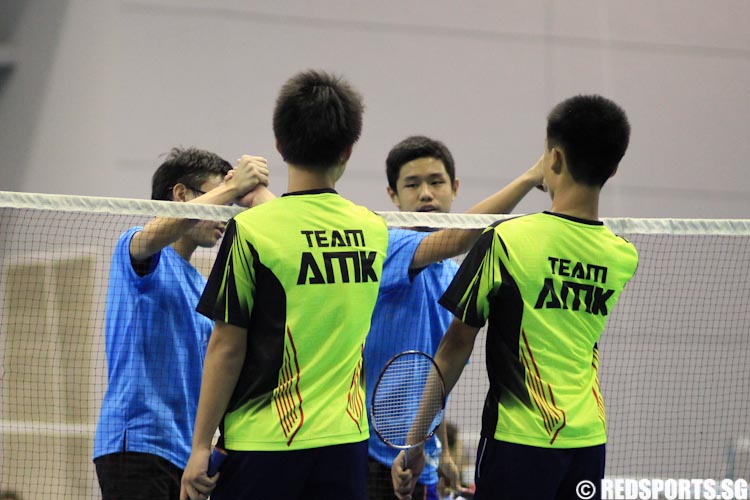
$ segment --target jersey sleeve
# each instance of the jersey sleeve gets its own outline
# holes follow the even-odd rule
[[[390,229],[388,232],[388,247],[385,261],[383,267],[380,289],[381,293],[390,291],[396,288],[403,287],[410,285],[411,279],[409,270],[415,253],[424,238],[428,237],[430,232],[423,232],[399,229]]]
[[[484,231],[462,263],[455,277],[439,301],[441,305],[450,311],[459,319],[466,324],[480,329],[486,322],[489,315],[490,300],[495,294],[502,283],[503,267],[507,267],[507,253],[503,242],[493,225]]]
[[[258,256],[253,250],[251,243],[244,238],[234,219],[228,222],[223,240],[206,286],[197,307],[197,311],[211,319],[221,321],[235,326],[247,328],[254,303],[255,287],[255,262]]]
[[[131,257],[130,250],[130,245],[133,238],[137,233],[143,230],[143,226],[137,226],[129,229],[122,234],[116,243],[112,258],[111,265],[112,276],[117,276],[119,280],[125,280],[119,284],[127,284],[141,290],[150,284],[153,274],[161,259],[161,250],[148,258],[146,263],[147,267],[144,271],[144,275],[139,275],[134,268],[134,262]]]

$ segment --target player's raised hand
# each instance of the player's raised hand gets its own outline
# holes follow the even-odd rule
[[[269,171],[266,158],[257,156],[243,155],[238,161],[237,165],[225,178],[226,182],[234,187],[237,193],[238,200],[242,199],[245,195],[259,185],[267,186],[269,181],[268,177]]]
[[[533,166],[528,170],[527,174],[532,176],[532,177],[536,183],[536,187],[542,191],[547,193],[547,188],[544,182],[544,161],[546,155],[542,154]]]

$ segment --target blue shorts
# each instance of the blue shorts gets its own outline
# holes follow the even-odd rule
[[[368,455],[368,441],[356,443],[301,450],[265,452],[255,451],[230,451],[220,469],[220,476],[215,489],[211,495],[211,500],[269,500],[288,499],[321,500],[333,498],[365,499],[367,495]]]
[[[601,480],[604,476],[605,462],[605,445],[581,448],[561,449],[543,448],[504,442],[482,437],[478,446],[475,476],[476,489],[475,500],[580,500],[575,487],[582,481],[590,481],[596,488],[596,494],[591,499],[601,499],[599,488]]]

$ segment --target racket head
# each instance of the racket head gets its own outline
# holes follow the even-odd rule
[[[383,442],[394,448],[407,450],[423,443],[433,435],[444,416],[446,393],[442,374],[432,357],[421,351],[412,350],[399,353],[389,360],[381,372],[373,391],[370,407],[370,427]],[[427,415],[434,415],[434,418],[426,418],[416,422],[420,405],[425,405]],[[423,396],[428,389],[433,396],[422,402]],[[413,427],[421,430],[416,435],[410,433]]]

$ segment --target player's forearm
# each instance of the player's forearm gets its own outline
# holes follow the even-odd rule
[[[236,178],[232,178],[217,187],[187,202],[190,203],[194,203],[218,205],[226,205],[236,202],[240,196],[244,195],[249,191],[239,186]],[[257,186],[257,182],[253,186]]]
[[[212,439],[228,405],[237,382],[244,361],[246,334],[244,330],[224,324],[217,323],[207,350],[202,381],[193,439],[193,448],[210,448]]]
[[[424,267],[434,262],[454,257],[469,251],[481,234],[482,230],[464,229],[445,229],[434,233],[423,240],[414,255],[410,268],[417,269]],[[468,212],[474,214],[501,214],[511,212],[530,190],[542,183],[540,162],[537,162],[534,166],[499,191],[473,206]]]
[[[166,217],[156,217],[147,223],[143,230],[135,235],[131,241],[130,250],[132,258],[138,261],[146,259],[157,253],[167,246],[175,242],[193,227],[199,221],[195,219],[186,219]],[[202,195],[186,202],[191,203],[218,205],[225,205],[236,200],[239,192],[237,187],[230,181]]]
[[[432,263],[454,257],[466,252],[470,249],[481,233],[481,229],[472,230],[452,229],[444,229],[433,233],[423,239],[413,257],[411,262],[410,269],[420,269]]]
[[[443,376],[445,386],[446,394],[449,394],[457,382],[472,353],[475,339],[479,329],[468,325],[455,318],[447,329],[435,356],[435,361]]]
[[[476,214],[501,214],[510,213],[525,196],[534,188],[542,182],[534,167],[518,177],[499,191],[481,201],[469,209],[467,213]]]
[[[447,431],[445,421],[442,421],[438,426],[435,433],[442,445],[440,460],[441,464],[449,460],[452,460],[451,452],[448,443]]]
[[[433,369],[428,377],[414,424],[409,432],[407,442],[414,442],[419,441],[419,437],[426,435],[430,423],[435,418],[436,408],[442,407],[441,398],[448,395],[455,385],[468,361],[472,351],[478,328],[474,328],[454,319],[446,332],[435,356],[435,362],[440,371],[440,375]],[[445,391],[441,391],[440,376],[442,376],[442,380]]]
[[[193,226],[194,226],[197,220],[157,217],[148,222],[143,230],[135,234],[132,239],[130,245],[130,253],[132,258],[137,261],[145,260],[160,251],[167,246],[175,242]]]

